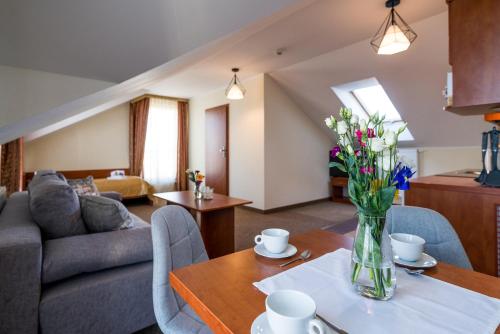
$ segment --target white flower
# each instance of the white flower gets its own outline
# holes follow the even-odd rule
[[[345,136],[340,136],[338,140],[338,143],[342,146],[347,147],[345,146],[349,145],[349,139]]]
[[[334,121],[333,123],[331,115],[329,118],[328,116],[325,120],[325,124],[326,124],[328,128],[332,129],[334,125]]]
[[[350,153],[350,155],[354,154],[354,151],[351,145],[347,145],[346,149],[349,155]]]
[[[395,165],[393,161],[390,160],[392,160],[392,156],[390,151],[386,149],[387,150],[384,150],[383,154],[378,157],[377,164],[379,166],[381,166],[382,170],[386,171],[390,171],[391,167],[395,168],[394,167]]]
[[[385,149],[384,140],[376,137],[374,138],[369,139],[371,152],[372,151],[376,153],[383,151]]]
[[[348,128],[346,122],[344,121],[339,121],[337,124],[337,132],[339,135],[343,135],[347,133]]]
[[[397,139],[397,135],[391,130],[387,130],[384,134],[383,138],[387,146],[392,146],[396,144]]]
[[[350,124],[353,125],[354,125],[358,124],[359,118],[357,115],[352,115],[350,120]]]
[[[367,128],[367,124],[366,121],[367,120],[361,119],[359,123],[360,127],[360,129],[362,132],[366,132]]]
[[[399,135],[405,131],[407,127],[407,123],[405,121],[402,126],[398,129],[397,134]]]

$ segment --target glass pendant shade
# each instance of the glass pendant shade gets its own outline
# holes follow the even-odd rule
[[[239,100],[243,99],[246,92],[246,89],[244,88],[236,74],[237,70],[238,69],[233,69],[234,75],[225,92],[227,99],[232,100]]]
[[[404,51],[408,49],[411,44],[409,40],[397,25],[391,25],[386,32],[381,43],[377,52],[378,54],[389,55]]]
[[[371,41],[370,43],[376,52],[381,55],[392,55],[407,50],[411,44],[418,36],[392,7],[390,12]]]

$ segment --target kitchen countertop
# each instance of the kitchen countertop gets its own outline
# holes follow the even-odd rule
[[[421,177],[411,180],[410,181],[410,188],[430,188],[443,190],[467,192],[489,195],[496,195],[500,196],[500,188],[498,188],[483,186],[476,182],[473,178],[469,177],[453,177],[447,176],[438,175],[432,176]]]

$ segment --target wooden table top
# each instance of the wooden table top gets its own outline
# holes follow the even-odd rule
[[[165,200],[170,203],[176,204],[200,212],[206,212],[239,206],[253,203],[250,201],[231,197],[219,194],[213,194],[213,199],[209,200],[200,199],[196,200],[192,191],[177,191],[173,192],[155,193],[154,196],[161,199]]]
[[[277,265],[284,260],[273,260],[261,257],[255,254],[252,248],[218,258],[202,263],[176,270],[170,273],[171,286],[181,295],[212,330],[216,333],[243,333],[248,334],[253,320],[265,310],[265,295],[251,284],[300,264],[300,262],[282,269]],[[500,279],[495,277],[459,268],[440,262],[435,268],[426,271],[427,275],[496,298],[500,298]],[[299,252],[309,248],[312,252],[312,259],[340,248],[351,249],[353,240],[349,237],[321,230],[315,230],[291,238],[291,242],[298,248]]]

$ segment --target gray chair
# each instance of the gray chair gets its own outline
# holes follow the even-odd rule
[[[153,298],[154,312],[160,329],[165,333],[173,334],[178,333],[196,333],[205,334],[212,333],[209,329],[184,300],[171,288],[169,280],[169,272],[176,269],[208,260],[207,254],[197,225],[193,218],[184,208],[177,206],[165,206],[155,211],[152,216],[153,262]]]
[[[387,218],[388,229],[389,233],[407,233],[417,235],[426,240],[425,248],[425,252],[440,261],[467,269],[472,269],[472,266],[466,253],[455,231],[447,219],[437,212],[430,209],[410,206],[394,206],[388,211]]]

